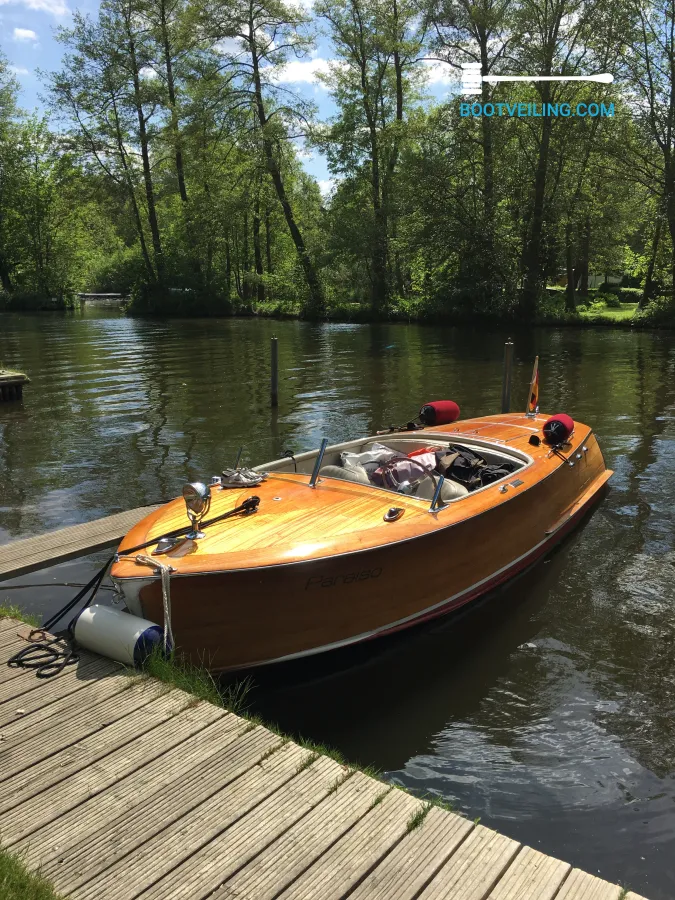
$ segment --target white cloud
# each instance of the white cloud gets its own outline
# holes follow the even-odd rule
[[[214,46],[215,50],[222,55],[235,56],[241,53],[244,49],[244,44],[242,40],[238,38],[229,37],[219,40]]]
[[[318,83],[318,75],[328,73],[330,61],[322,58],[317,57],[305,60],[291,60],[282,68],[273,73],[273,79],[276,82],[293,83],[305,83],[314,84]]]
[[[31,71],[24,67],[10,65],[9,70],[15,75],[29,75]]]
[[[145,66],[139,70],[139,75],[144,79],[149,80],[153,80],[158,78],[157,72],[150,66]]]
[[[37,42],[38,38],[36,32],[30,29],[21,28],[15,27],[13,31],[13,40],[16,42]]]
[[[332,178],[327,179],[320,179],[318,183],[321,193],[324,198],[330,195],[334,188],[336,184],[336,179]]]
[[[427,83],[448,85],[457,83],[461,80],[455,70],[448,64],[439,60],[425,60],[423,64]]]
[[[67,15],[69,10],[65,0],[0,0],[0,6],[5,5],[22,5],[29,9],[33,10],[46,12],[57,17],[61,17]]]

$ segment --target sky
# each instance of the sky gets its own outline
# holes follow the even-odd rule
[[[98,8],[98,0],[85,0],[76,4],[71,0],[0,0],[0,48],[7,57],[21,88],[19,103],[22,108],[29,111],[42,108],[40,95],[44,93],[37,70],[51,71],[59,67],[62,49],[53,35],[59,25],[69,26],[73,9],[95,15]],[[317,105],[320,119],[326,120],[336,112],[327,89],[317,81],[317,73],[325,70],[334,53],[327,35],[319,34],[312,55],[300,60],[292,60],[286,68],[280,80]],[[432,98],[441,100],[457,82],[456,77],[445,63],[428,64],[428,92]],[[315,152],[311,153],[301,147],[300,156],[307,171],[317,179],[323,193],[327,194],[334,183],[323,156]]]

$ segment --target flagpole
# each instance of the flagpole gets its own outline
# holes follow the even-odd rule
[[[539,374],[538,370],[539,358],[537,355],[535,358],[526,407],[526,417],[533,418],[537,415],[539,407],[538,405],[539,391]]]

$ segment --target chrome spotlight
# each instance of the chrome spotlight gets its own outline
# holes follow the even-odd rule
[[[205,537],[203,532],[199,530],[203,517],[208,513],[211,502],[211,492],[209,487],[204,484],[199,482],[185,484],[182,491],[188,517],[192,526],[192,530],[186,535],[189,539],[193,540]]]

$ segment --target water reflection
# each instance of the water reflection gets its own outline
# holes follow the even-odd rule
[[[259,711],[288,730],[336,745],[350,758],[375,765],[414,790],[441,794],[473,817],[656,900],[675,897],[675,507],[675,336],[624,331],[559,329],[511,333],[516,345],[514,407],[523,406],[533,355],[540,354],[543,406],[594,424],[614,476],[611,494],[588,522],[550,559],[460,622],[439,622],[391,639],[258,675],[251,700]],[[333,440],[356,436],[411,417],[427,399],[455,397],[466,416],[495,412],[500,396],[504,332],[391,325],[367,326],[254,321],[139,322],[91,311],[82,316],[0,317],[0,359],[29,371],[33,381],[23,403],[0,406],[0,541],[173,496],[183,480],[218,472],[244,444],[246,461],[256,462],[316,446],[324,435]],[[69,589],[37,587],[12,592],[0,584],[0,601],[9,596],[30,611],[53,612],[71,594]],[[23,585],[89,580],[101,555],[20,580]],[[281,393],[278,411],[269,410],[269,339],[279,335]]]

